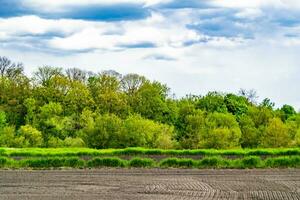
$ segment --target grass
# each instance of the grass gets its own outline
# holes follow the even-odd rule
[[[196,165],[197,161],[196,161],[192,159],[186,159],[170,158],[165,158],[167,159],[163,159],[159,164],[160,167],[165,168],[171,167],[174,168],[194,168]]]
[[[200,168],[218,168],[225,167],[226,165],[226,169],[228,165],[223,158],[219,156],[214,156],[212,157],[206,157],[199,161],[197,167]]]
[[[5,166],[8,161],[8,158],[4,157],[0,157],[0,167],[1,167]]]
[[[266,166],[270,168],[285,168],[286,166],[294,168],[299,168],[300,166],[300,156],[295,156],[291,157],[282,157],[270,158],[266,159],[265,163],[265,167]]]
[[[93,158],[93,159],[88,161],[87,164],[88,167],[91,168],[108,167],[125,167],[127,165],[127,161],[119,158],[114,157],[116,158]]]
[[[151,149],[137,148],[115,149],[104,149],[96,150],[98,149],[80,148],[0,148],[0,156],[13,157],[57,157],[88,156],[92,157],[107,156],[120,156],[124,155],[133,156],[156,155],[177,156],[216,156],[235,156],[239,157],[252,156],[300,156],[300,148],[259,149],[245,149],[223,150],[208,149],[188,150],[173,150]]]
[[[263,162],[260,157],[254,156],[249,156],[251,157],[246,157],[242,159],[241,158],[241,162],[240,166],[242,166],[244,168],[261,168],[263,166]]]
[[[168,168],[189,168],[212,169],[218,168],[223,169],[229,168],[231,169],[260,168],[300,168],[300,156],[284,156],[268,158],[264,160],[257,156],[248,156],[243,158],[233,159],[228,159],[218,156],[213,156],[211,157],[206,157],[199,160],[180,158],[167,158],[156,162],[152,159],[135,157],[128,161],[117,157],[98,157],[87,160],[83,160],[78,157],[61,157],[27,158],[19,160],[15,160],[7,157],[0,157],[0,168],[17,169],[21,168],[28,169],[40,169],[63,168],[92,168],[113,167],[126,168],[124,167],[147,168],[155,167]]]
[[[153,159],[145,158],[141,158],[137,157],[132,159],[128,162],[128,166],[130,167],[139,168],[147,168],[154,167],[155,165],[155,161]]]

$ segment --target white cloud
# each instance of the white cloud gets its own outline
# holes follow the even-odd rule
[[[123,73],[139,73],[166,83],[180,96],[188,93],[203,94],[210,90],[217,90],[235,92],[240,88],[257,89],[261,97],[269,97],[279,104],[286,103],[300,107],[298,87],[299,83],[300,63],[298,56],[300,49],[300,26],[292,21],[292,26],[286,26],[280,25],[281,15],[276,15],[278,10],[287,11],[300,8],[298,0],[245,0],[241,1],[225,0],[211,0],[220,8],[201,9],[197,10],[192,8],[162,11],[157,10],[153,11],[151,16],[146,19],[108,22],[65,19],[45,19],[35,16],[29,16],[6,18],[0,18],[0,55],[7,56],[16,61],[24,61],[31,71],[37,66],[46,64],[65,67],[89,67],[88,70],[99,71],[105,69],[114,69]],[[112,1],[104,0],[71,1],[61,0],[44,1],[36,0],[25,0],[37,8],[41,7],[51,10],[72,5],[110,4]],[[9,48],[10,40],[13,45],[17,43],[24,46],[32,47],[37,46],[41,49],[52,50],[60,53],[55,55],[35,50],[27,51]],[[113,3],[134,3],[138,2],[147,5],[163,2],[164,0],[151,1],[147,0],[117,0]],[[135,49],[131,46],[142,44],[154,44],[156,48]],[[192,30],[188,25],[201,25],[207,22],[207,33],[200,27]],[[217,33],[232,31],[234,33],[228,36],[220,34],[210,34],[210,30]],[[247,39],[243,34],[243,30],[251,36]],[[289,13],[293,18],[293,12]],[[215,20],[215,24],[209,23]]]
[[[265,43],[256,42],[254,43],[249,43],[248,46],[227,48],[218,48],[201,45],[197,45],[181,48],[177,50],[173,48],[159,48],[157,51],[152,49],[130,49],[120,52],[105,52],[99,51],[84,53],[79,53],[62,56],[40,53],[42,52],[19,52],[15,50],[11,51],[0,47],[0,55],[8,56],[15,61],[24,61],[29,74],[38,66],[47,64],[66,68],[69,67],[79,67],[88,70],[99,71],[109,69],[113,69],[123,73],[138,73],[167,84],[179,97],[189,93],[198,94],[204,94],[209,91],[213,90],[229,92],[237,92],[240,88],[253,89],[257,90],[261,99],[267,97],[276,102],[277,106],[287,103],[300,108],[298,85],[300,84],[298,75],[300,72],[300,62],[298,58],[299,47],[292,46],[288,47],[283,47],[277,44],[272,46]],[[145,56],[155,53],[175,56],[178,60],[172,61],[156,60],[144,59]]]
[[[219,6],[223,7],[236,8],[256,8],[266,6],[280,7],[284,6],[284,2],[283,4],[282,0],[242,0],[238,1],[228,0],[213,0],[212,3]],[[286,3],[289,3],[288,0],[286,0]]]
[[[257,18],[263,16],[263,11],[262,13],[261,9],[257,8],[246,8],[244,9],[243,9],[235,15],[235,16],[239,18],[250,19],[252,20]]]
[[[116,50],[122,48],[121,46],[131,45],[143,43],[152,43],[158,47],[172,47],[176,48],[184,46],[185,42],[196,41],[200,40],[202,36],[201,36],[193,30],[186,29],[185,24],[176,23],[178,24],[171,23],[164,16],[153,13],[151,17],[145,20],[109,23],[112,26],[118,27],[124,32],[121,34],[116,34],[108,35],[104,33],[107,32],[106,26],[101,29],[93,27],[86,28],[67,37],[56,37],[49,41],[49,45],[53,48],[68,50],[101,49]]]
[[[21,16],[23,17],[0,18],[0,31],[5,32],[12,35],[33,34],[44,34],[49,32],[63,34],[69,34],[83,29],[92,26],[97,26],[100,28],[104,26],[109,27],[109,25],[101,22],[95,23],[86,21],[78,20],[59,19],[57,20],[45,19],[35,16]]]

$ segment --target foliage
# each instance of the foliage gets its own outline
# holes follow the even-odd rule
[[[42,145],[43,141],[41,132],[34,128],[29,125],[24,125],[26,126],[21,126],[18,132],[18,135],[16,135],[20,138],[22,138],[23,142],[22,147],[38,147]]]
[[[254,156],[250,156],[252,157],[246,157],[241,160],[241,163],[244,168],[258,168],[262,166],[262,161],[260,157]]]
[[[289,142],[288,131],[288,130],[285,124],[278,118],[273,118],[269,123],[267,126],[262,138],[261,145],[261,146],[266,147],[283,147],[287,146]]]
[[[79,156],[87,156],[91,157],[100,156],[120,156],[124,155],[129,156],[159,155],[172,156],[230,156],[291,156],[300,155],[300,148],[291,148],[283,149],[285,148],[271,149],[245,149],[223,150],[208,149],[186,150],[177,150],[169,149],[171,150],[157,149],[131,148],[121,149],[104,149],[96,150],[98,149],[80,148],[0,148],[0,156],[6,156],[29,157],[50,157]]]
[[[154,160],[147,158],[141,158],[138,157],[131,159],[128,164],[128,166],[138,168],[142,168],[151,167],[155,166],[155,164]]]
[[[4,112],[0,110],[0,129],[3,129],[6,125],[6,116],[5,112]]]
[[[125,160],[122,160],[118,158],[113,158],[113,157],[111,158],[93,158],[93,159],[88,161],[87,164],[87,166],[91,168],[100,167],[125,167],[126,165],[127,164]]]
[[[223,158],[222,158],[218,156],[214,156],[212,157],[206,157],[199,161],[198,166],[198,168],[218,168],[224,165],[224,163],[223,165],[224,161]]]
[[[100,73],[91,73],[75,68],[64,69],[48,66],[38,67],[31,77],[25,75],[22,63],[15,63],[5,57],[0,57],[0,146],[7,147],[78,147],[105,148],[117,148],[136,147],[169,149],[174,148],[188,149],[209,148],[223,149],[269,147],[291,147],[300,146],[300,114],[290,105],[284,105],[278,110],[270,99],[266,98],[261,102],[257,102],[257,93],[253,90],[241,89],[238,94],[217,92],[209,92],[205,95],[189,95],[180,99],[175,99],[167,85],[156,81],[152,81],[143,76],[136,74],[130,74],[122,75],[114,71],[104,71]]]
[[[113,167],[125,167],[148,168],[153,167],[170,168],[204,168],[208,169],[213,168],[231,168],[229,169],[237,168],[241,169],[250,168],[300,168],[300,158],[299,154],[294,156],[273,156],[263,159],[257,156],[250,156],[231,158],[216,156],[206,156],[201,159],[199,159],[168,157],[160,161],[159,158],[154,160],[152,159],[140,157],[134,157],[129,160],[125,160],[117,157],[95,157],[82,159],[80,155],[75,156],[71,154],[69,155],[65,154],[64,156],[53,156],[35,157],[27,156],[16,159],[9,157],[0,156],[0,168],[25,168],[36,169],[63,168],[67,167],[78,168],[90,168]],[[51,150],[55,152],[55,149]]]
[[[207,116],[206,121],[206,126],[208,131],[207,131],[203,137],[201,146],[205,148],[227,149],[232,148],[236,148],[240,146],[239,142],[241,137],[241,132],[238,124],[235,118],[232,114],[214,113],[212,113]]]
[[[127,118],[124,122],[124,126],[122,136],[122,142],[124,145],[124,147],[132,147],[139,146],[159,148],[163,148],[165,149],[174,147],[173,146],[172,138],[173,134],[173,127],[149,120],[145,119],[138,115],[134,115]]]
[[[191,168],[196,166],[196,161],[195,161],[191,159],[186,159],[170,158],[165,158],[167,159],[163,159],[159,164],[159,166],[165,168],[165,167],[182,168]]]

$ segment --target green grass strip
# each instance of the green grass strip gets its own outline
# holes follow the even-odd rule
[[[132,156],[155,155],[178,156],[217,156],[241,156],[239,157],[248,156],[296,156],[296,155],[300,156],[300,148],[296,148],[276,149],[245,149],[223,150],[208,149],[188,150],[173,150],[151,149],[137,148],[115,149],[104,149],[96,150],[98,149],[78,148],[0,148],[0,156],[15,157],[39,157],[43,156],[52,157],[59,157],[86,156],[94,157],[101,156],[118,156],[125,155]]]
[[[98,168],[109,167],[113,168],[116,167],[123,168],[127,167],[142,168],[150,168],[154,167],[167,168],[187,168],[210,169],[241,169],[264,168],[300,168],[300,156],[287,156],[271,157],[266,159],[262,159],[257,156],[247,156],[243,158],[233,159],[227,159],[220,156],[207,156],[202,159],[196,160],[197,159],[175,158],[167,158],[157,162],[151,159],[136,157],[129,160],[121,159],[117,157],[96,157],[88,160],[84,160],[78,157],[50,157],[36,158],[34,157],[17,160],[7,157],[0,157],[0,168],[5,169],[41,169],[64,168]]]

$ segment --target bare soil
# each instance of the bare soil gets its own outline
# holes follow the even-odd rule
[[[244,199],[269,200],[277,199],[300,200],[300,169],[244,170],[195,170],[173,169],[99,169],[95,170],[46,170],[40,171],[18,170],[4,170],[0,171],[0,200],[31,199],[68,199],[72,200],[103,199],[107,200],[124,199],[132,200],[149,199],[164,199],[169,200],[174,199]]]

